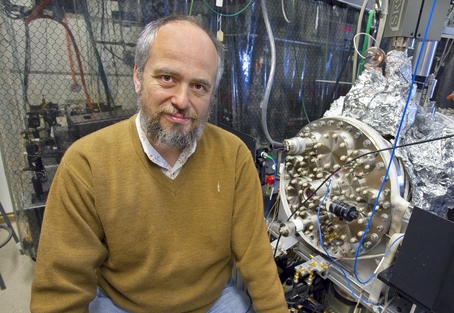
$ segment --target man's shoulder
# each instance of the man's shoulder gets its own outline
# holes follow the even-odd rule
[[[202,140],[203,142],[207,144],[207,147],[217,147],[215,149],[218,153],[222,151],[227,154],[231,153],[238,154],[238,153],[245,154],[250,154],[249,144],[240,138],[237,134],[227,130],[215,125],[207,123]],[[255,146],[255,140],[254,143]]]
[[[130,133],[131,123],[134,123],[134,116],[131,117],[117,122],[99,129],[82,137],[78,139],[73,143],[71,145],[68,150],[87,151],[98,151],[102,148],[105,148],[110,146],[119,148],[124,142],[130,141]]]
[[[241,139],[231,132],[213,124],[207,123],[206,126],[204,133],[204,137],[205,135],[208,137],[213,137],[228,141],[240,143],[242,142]]]

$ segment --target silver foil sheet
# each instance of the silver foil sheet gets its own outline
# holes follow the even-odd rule
[[[395,137],[399,127],[406,102],[409,101],[404,120],[402,124],[398,145],[403,145],[446,136],[454,133],[454,119],[440,113],[431,114],[425,112],[419,104],[419,97],[415,97],[416,85],[412,89],[412,98],[408,100],[412,75],[411,62],[405,52],[391,51],[387,55],[387,60],[384,76],[381,69],[366,68],[356,81],[352,88],[347,95],[336,100],[324,116],[345,116],[357,119],[374,128],[383,136]],[[446,217],[447,210],[454,207],[454,142],[452,138],[436,141],[396,149],[396,156],[401,159],[409,178],[411,189],[411,204],[428,211],[433,211],[442,217]]]
[[[396,156],[401,159],[407,172],[411,185],[412,205],[416,206],[428,211],[432,211],[445,218],[448,210],[454,207],[454,140],[450,138],[410,146],[402,148],[396,150]],[[403,145],[443,137],[454,134],[454,119],[437,112],[433,115],[424,113],[421,107],[417,112],[414,122],[402,135],[398,145]]]
[[[393,50],[388,53],[385,69],[385,77],[382,68],[365,68],[361,75],[357,79],[351,89],[345,97],[340,98],[333,103],[330,109],[326,112],[324,116],[344,116],[354,118],[362,121],[377,130],[382,136],[395,135],[399,126],[403,110],[407,101],[411,80],[411,60],[407,57],[406,53]],[[407,118],[405,125],[412,122],[417,104],[413,96],[406,113]],[[415,86],[412,90],[416,90]]]

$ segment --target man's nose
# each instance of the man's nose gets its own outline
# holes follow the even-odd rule
[[[176,107],[183,110],[189,107],[189,93],[190,91],[188,86],[183,84],[181,84],[174,88],[174,93],[171,99],[172,104]]]

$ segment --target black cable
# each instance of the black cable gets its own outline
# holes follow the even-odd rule
[[[379,153],[384,151],[393,150],[393,146],[388,148],[385,148],[368,152],[354,158],[347,162],[338,169],[330,173],[323,181],[301,204],[300,208],[304,206],[317,192],[330,178],[342,168],[350,164],[356,160],[367,155]],[[435,141],[452,138],[454,137],[454,133],[446,136],[434,138],[407,144],[399,145],[395,147],[396,149],[410,146],[422,144]],[[282,235],[279,234],[274,252],[274,258],[276,258],[276,254],[279,242]],[[297,209],[288,217],[287,221],[288,221],[301,209]]]
[[[1,2],[3,6],[3,10],[5,14],[8,18],[16,20],[20,19],[24,19],[28,13],[25,13],[23,8],[20,7],[16,5],[10,4],[12,3],[8,0],[3,0]],[[13,9],[18,11],[17,13],[13,13]]]
[[[96,46],[96,43],[93,31],[88,10],[88,4],[86,0],[81,1],[82,5],[82,11],[86,26],[88,33],[88,37],[92,46],[94,54],[98,64],[98,73],[101,79],[104,89],[106,95],[106,99],[107,105],[110,109],[114,109],[114,101],[111,94],[108,84],[107,78],[101,58],[98,50]]]
[[[347,52],[347,58],[338,74],[333,88],[329,96],[326,101],[324,106],[324,110],[327,111],[330,107],[331,103],[333,100],[335,92],[336,92],[342,76],[350,59],[350,55],[353,47],[353,38],[350,42]]]
[[[412,143],[405,144],[396,146],[396,149],[414,145],[417,145],[439,140],[448,139],[454,137],[454,134],[450,135],[448,135],[443,137],[439,137],[416,142]],[[386,148],[373,151],[369,152],[354,158],[348,162],[343,165],[345,165],[349,164],[357,159],[370,154],[383,152],[384,151],[391,150],[394,148],[392,147],[388,147],[390,148]]]
[[[376,150],[362,154],[362,155],[358,156],[347,162],[340,168],[335,171],[331,172],[330,174],[313,192],[301,205],[302,206],[313,197],[320,188],[336,173],[343,167],[350,164],[354,161],[362,157],[372,154],[380,153],[381,152],[391,150],[394,148],[392,147],[388,147],[390,148],[387,148]],[[430,142],[439,140],[448,139],[454,137],[454,134],[451,135],[425,140],[412,143],[405,144],[396,146],[395,148],[401,148],[409,146],[422,144]],[[287,221],[296,214],[299,210],[299,209],[293,212],[289,217]]]
[[[30,43],[31,43],[30,31],[29,26],[25,24],[25,47],[24,62],[23,83],[23,97],[24,105],[27,106],[29,105],[28,97],[28,93],[29,77],[31,64],[31,47]],[[28,106],[26,110],[30,109],[28,108]]]

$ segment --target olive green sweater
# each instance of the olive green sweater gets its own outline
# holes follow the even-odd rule
[[[136,129],[133,117],[78,140],[65,153],[52,184],[45,210],[32,289],[31,312],[88,312],[88,305],[93,299],[98,286],[119,306],[131,312],[172,312],[206,312],[218,298],[231,273],[234,259],[247,286],[257,312],[288,312],[265,228],[261,190],[251,153],[237,137],[212,125],[207,125],[194,153],[174,180],[167,177],[144,153]]]

